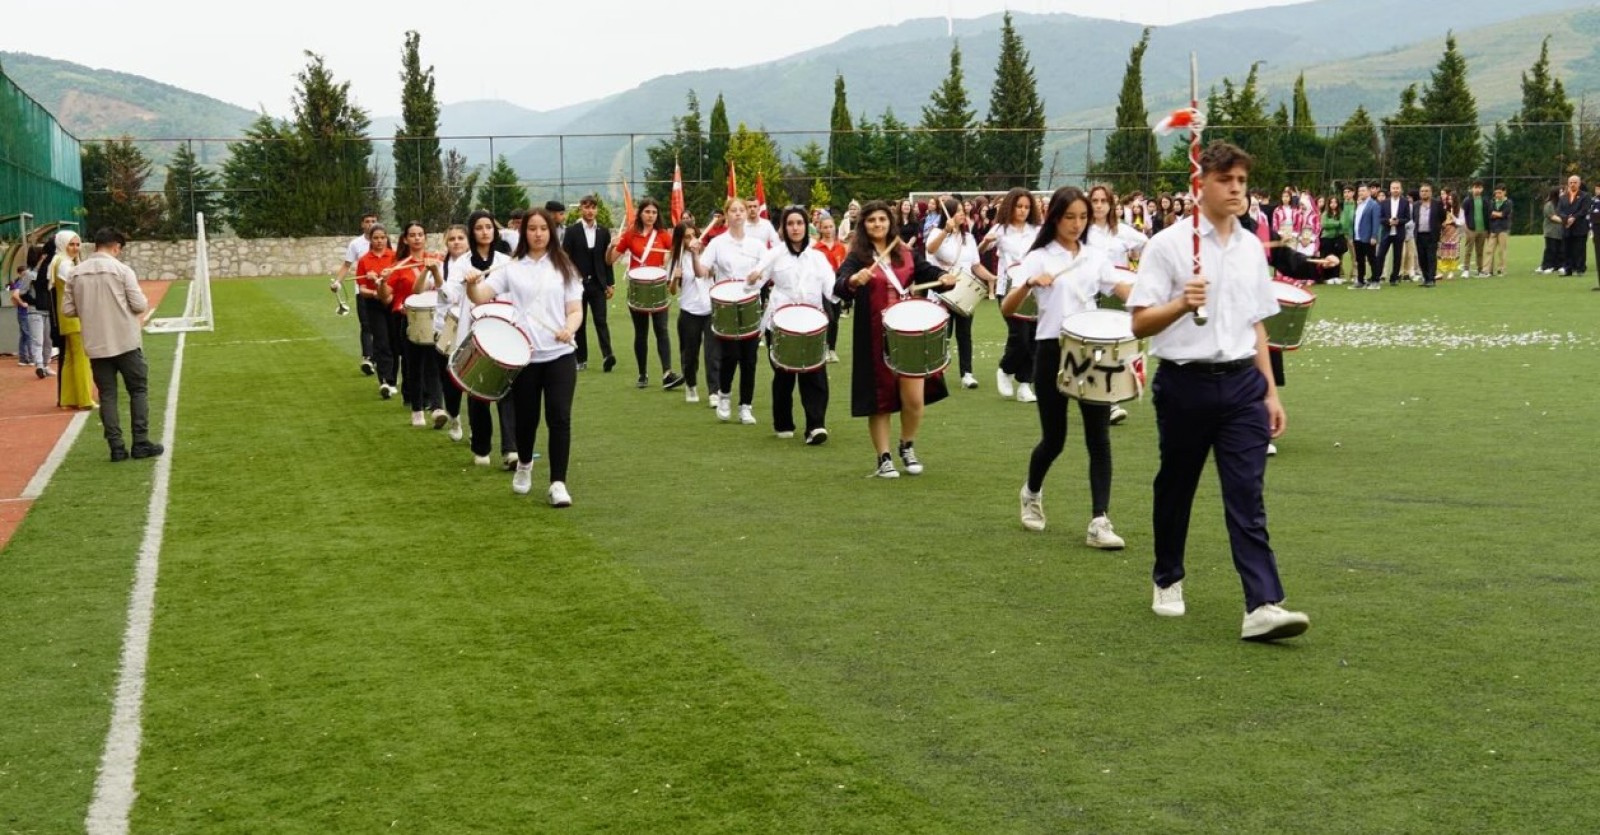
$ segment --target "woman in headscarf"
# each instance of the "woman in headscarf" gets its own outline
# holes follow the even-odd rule
[[[66,284],[72,270],[80,259],[81,240],[76,232],[64,230],[57,233],[55,238],[57,253],[50,263],[50,281],[62,339],[60,372],[58,384],[58,405],[64,408],[89,409],[96,406],[91,367],[83,344],[80,319],[60,314]]]

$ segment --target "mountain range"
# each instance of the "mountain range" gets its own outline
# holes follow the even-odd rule
[[[1438,13],[1398,13],[1392,0],[1318,0],[1301,4],[1224,15],[1155,29],[1143,67],[1147,107],[1158,114],[1187,99],[1189,52],[1197,53],[1204,93],[1226,76],[1240,82],[1253,62],[1262,64],[1260,82],[1270,100],[1287,100],[1295,77],[1304,72],[1313,114],[1321,125],[1338,125],[1359,103],[1377,118],[1394,111],[1403,86],[1425,82],[1442,51],[1446,32],[1455,31],[1484,122],[1507,118],[1520,104],[1519,78],[1537,56],[1541,39],[1551,37],[1551,64],[1573,98],[1600,93],[1600,10],[1592,0],[1455,0]],[[864,30],[824,46],[756,66],[680,73],[652,79],[629,91],[561,109],[540,112],[501,101],[472,101],[442,105],[440,135],[477,164],[503,153],[536,192],[582,190],[623,177],[642,178],[648,146],[671,130],[672,117],[683,114],[688,91],[696,91],[706,117],[717,94],[722,94],[732,123],[767,129],[789,149],[814,139],[825,142],[835,74],[844,75],[852,113],[876,119],[887,108],[912,125],[947,70],[952,37],[942,17]],[[244,108],[133,75],[17,53],[0,53],[4,71],[83,139],[127,135],[149,138],[237,136],[256,114]],[[1051,128],[1109,127],[1129,49],[1140,36],[1140,25],[1059,14],[1014,14],[1012,20],[1030,55]],[[962,50],[966,86],[979,120],[984,115],[998,55],[1000,15],[954,21],[953,37]],[[1066,173],[1083,169],[1087,132],[1059,131],[1047,143],[1046,167]],[[371,136],[391,136],[399,117],[375,116]]]

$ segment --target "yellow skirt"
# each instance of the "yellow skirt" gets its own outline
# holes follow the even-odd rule
[[[84,350],[81,333],[64,334],[65,344],[62,349],[59,377],[60,392],[59,406],[82,409],[97,406],[90,362]]]

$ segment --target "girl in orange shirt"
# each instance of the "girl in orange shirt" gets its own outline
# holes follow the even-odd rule
[[[405,302],[417,288],[418,276],[425,271],[430,273],[435,284],[443,283],[440,273],[441,256],[425,252],[426,231],[420,222],[412,221],[404,227],[400,242],[395,251],[395,263],[402,266],[392,269],[387,281],[379,286],[379,299],[388,309],[388,342],[392,354],[400,358],[400,389],[404,402],[411,408],[411,425],[420,427],[426,424],[424,412],[429,409],[442,411],[443,400],[438,373],[432,373],[423,352],[433,353],[432,346],[411,342],[408,337]]]
[[[818,239],[812,246],[823,253],[831,268],[836,272],[846,256],[847,248],[836,236],[836,225],[828,211],[823,209],[816,222]],[[839,322],[842,310],[842,303],[824,299],[829,317],[829,325],[827,335],[827,362],[836,364],[839,360],[836,350]]]
[[[633,224],[622,232],[606,256],[606,265],[613,265],[625,252],[628,257],[627,270],[645,267],[665,268],[667,256],[671,249],[672,235],[666,224],[657,201],[647,197],[640,201]],[[684,384],[684,377],[673,370],[671,340],[668,330],[670,305],[649,313],[629,308],[634,330],[634,351],[639,370],[637,387],[642,389],[648,386],[647,368],[648,336],[647,321],[654,330],[658,354],[663,370],[663,389],[672,390]]]
[[[379,397],[388,400],[396,393],[395,378],[396,355],[391,345],[384,304],[379,289],[387,280],[388,272],[395,262],[395,251],[389,247],[389,236],[383,225],[375,225],[368,231],[369,251],[358,259],[356,270],[356,290],[359,304],[375,304],[373,312],[378,318],[369,320],[372,330],[374,360],[377,366]]]

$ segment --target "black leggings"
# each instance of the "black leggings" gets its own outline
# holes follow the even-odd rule
[[[825,427],[825,419],[829,398],[829,385],[825,366],[815,371],[800,373],[784,370],[772,363],[773,378],[771,386],[772,398],[773,428],[776,432],[791,432],[796,429],[793,412],[794,391],[798,383],[802,408],[804,415],[806,432]]]
[[[957,344],[959,369],[962,375],[973,374],[972,318],[951,312],[948,329],[953,330]]]
[[[407,339],[404,352],[408,382],[410,386],[407,402],[412,411],[426,411],[443,408],[443,398],[440,375],[443,359],[433,346],[414,343]]]
[[[404,341],[404,314],[395,314],[379,306],[373,309],[374,315],[369,319],[373,345],[373,359],[377,368],[377,374],[380,384],[395,385],[398,374],[404,347],[397,339]],[[396,316],[400,322],[397,331]]]
[[[629,309],[634,331],[634,353],[639,369],[639,377],[644,380],[647,376],[647,360],[649,328],[645,327],[648,319],[655,332],[657,350],[664,374],[672,370],[672,347],[668,327],[669,309],[664,309],[650,313],[642,313]]]
[[[1036,322],[1006,317],[1008,335],[1000,365],[1000,371],[1014,376],[1019,383],[1032,383],[1034,379],[1035,358],[1037,353],[1035,345]]]
[[[1031,453],[1027,485],[1032,493],[1040,492],[1049,469],[1064,448],[1068,428],[1067,407],[1069,399],[1052,383],[1059,370],[1061,353],[1059,341],[1047,340],[1037,343],[1034,359],[1033,378],[1044,382],[1036,388],[1037,404],[1041,428],[1041,439]],[[1089,462],[1089,478],[1093,518],[1108,513],[1113,470],[1110,437],[1110,406],[1078,400],[1078,405]]]
[[[680,310],[677,326],[681,350],[680,359],[687,386],[692,388],[697,386],[700,366],[700,352],[704,349],[708,388],[720,381],[721,347],[711,330],[711,316],[694,314]]]
[[[826,341],[828,350],[835,351],[836,349],[840,318],[842,310],[841,304],[824,300],[824,306],[829,318],[829,322]],[[1597,247],[1600,247],[1600,238],[1597,238]]]
[[[519,463],[523,466],[530,466],[540,419],[541,401],[543,406],[543,416],[549,430],[548,455],[551,482],[565,482],[567,475],[571,441],[571,416],[577,376],[575,355],[568,354],[551,361],[529,364],[516,376],[510,396],[515,414],[515,436]]]
[[[721,346],[719,393],[731,393],[732,385],[735,372],[739,372],[740,381],[739,394],[739,405],[744,406],[752,405],[756,384],[756,370],[760,339],[754,338],[741,340],[719,339]]]

